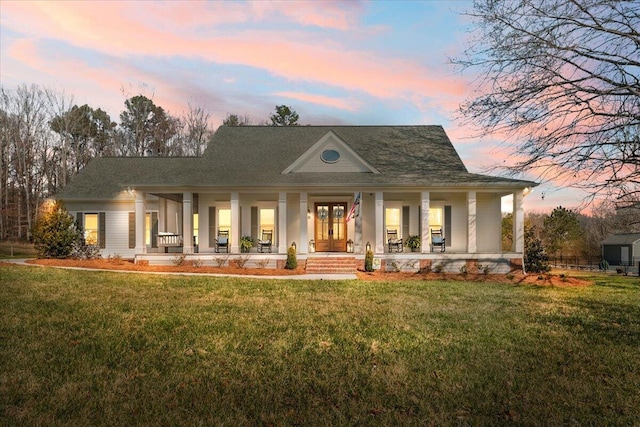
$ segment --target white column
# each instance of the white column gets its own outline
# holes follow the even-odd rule
[[[287,242],[287,199],[286,192],[279,192],[278,209],[278,252],[286,254],[288,246],[292,242]]]
[[[469,253],[477,253],[477,198],[475,191],[468,191],[468,242],[467,249]],[[448,238],[450,236],[445,236]]]
[[[424,253],[430,252],[430,246],[431,242],[430,237],[429,215],[430,209],[430,194],[427,190],[421,193],[421,224],[422,228],[421,233],[421,252]]]
[[[384,224],[384,205],[383,192],[375,192],[375,241],[374,254],[380,254],[384,253],[385,242],[384,239],[385,235]]]
[[[193,247],[193,193],[189,192],[183,192],[183,222],[182,226],[183,244],[183,254],[189,254],[193,253],[194,248]]]
[[[309,252],[308,247],[309,247],[308,240],[308,223],[307,219],[308,209],[308,205],[307,192],[300,192],[300,233],[300,241],[301,242],[297,243],[298,252],[302,254],[306,254]]]
[[[239,192],[232,192],[231,195],[230,205],[231,215],[231,222],[230,245],[230,253],[240,253],[240,219],[239,196]]]
[[[167,221],[167,199],[163,198],[159,198],[158,201],[159,208],[158,217],[158,223],[159,231],[166,231],[168,230]]]
[[[524,253],[524,212],[523,201],[524,197],[522,191],[517,191],[513,193],[513,241],[512,250],[517,253]]]
[[[135,196],[135,254],[143,254],[147,252],[146,243],[145,244],[146,207],[145,203],[146,193],[141,191],[136,191]]]
[[[363,240],[362,231],[362,217],[361,213],[364,212],[363,205],[363,197],[362,192],[355,192],[354,195],[354,203],[359,193],[361,195],[360,202],[359,200],[360,206],[356,207],[356,213],[357,215],[354,219],[354,253],[364,253],[365,248],[362,241]]]

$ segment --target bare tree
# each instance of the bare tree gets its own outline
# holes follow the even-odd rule
[[[189,104],[189,110],[182,120],[185,127],[185,149],[186,153],[197,156],[200,156],[206,147],[207,142],[212,132],[209,127],[209,123],[211,115],[201,107],[195,107]]]
[[[252,121],[248,115],[240,116],[236,114],[227,114],[227,117],[224,119],[222,124],[225,126],[247,126],[252,125]]]
[[[10,223],[13,238],[21,239],[30,237],[33,222],[37,211],[37,207],[46,193],[47,180],[46,171],[50,163],[49,157],[52,150],[49,144],[48,111],[48,103],[44,91],[36,85],[29,86],[23,85],[12,91],[0,89],[0,98],[5,117],[2,136],[7,138],[3,150],[4,162],[8,169],[7,176],[3,188],[4,194],[2,198],[7,204],[2,207],[6,225]]]
[[[479,72],[476,93],[460,107],[463,117],[481,130],[481,134],[497,136],[512,144],[514,160],[507,168],[515,173],[533,172],[542,180],[550,180],[588,190],[592,196],[610,196],[615,200],[633,205],[640,197],[640,2],[619,0],[475,0],[473,12],[468,13],[476,22],[477,36],[461,58],[452,60],[461,67]]]

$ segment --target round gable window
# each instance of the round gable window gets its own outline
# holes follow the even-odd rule
[[[340,158],[340,154],[337,150],[329,149],[324,151],[321,154],[321,158],[323,162],[328,163],[336,163]]]

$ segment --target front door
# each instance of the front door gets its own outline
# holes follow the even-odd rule
[[[346,203],[334,202],[329,203],[315,203],[315,250],[318,252],[345,252],[347,239],[346,234]]]

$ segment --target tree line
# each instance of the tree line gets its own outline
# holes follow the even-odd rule
[[[529,259],[530,265],[526,266],[528,271],[538,271],[538,267],[548,266],[551,260],[573,260],[582,265],[597,265],[601,260],[601,242],[611,233],[640,233],[640,224],[637,220],[637,210],[630,208],[619,209],[614,202],[609,201],[600,204],[593,211],[592,215],[588,216],[560,206],[556,208],[549,214],[530,212],[525,216],[525,264]],[[503,216],[502,225],[502,235],[503,249],[508,250],[512,247],[513,235],[513,215],[510,213]]]
[[[22,85],[12,89],[0,87],[0,240],[29,240],[39,207],[43,200],[59,191],[94,158],[106,156],[201,156],[215,129],[211,123],[211,114],[202,107],[190,105],[182,115],[173,115],[145,95],[137,95],[126,99],[118,123],[104,110],[86,104],[78,105],[73,102],[73,97],[65,93],[36,85]],[[296,125],[299,118],[296,112],[287,106],[276,106],[276,112],[269,117],[272,126]],[[228,114],[223,125],[235,126],[251,124],[248,116]]]

